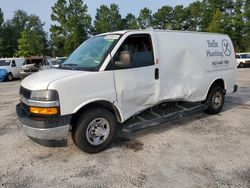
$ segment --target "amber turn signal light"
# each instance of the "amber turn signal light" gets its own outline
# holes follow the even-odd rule
[[[30,112],[34,114],[49,115],[54,115],[58,114],[58,109],[53,107],[54,108],[46,108],[34,107],[30,107]]]

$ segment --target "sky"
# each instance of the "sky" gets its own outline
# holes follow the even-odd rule
[[[82,0],[87,4],[88,8],[88,12],[94,20],[95,16],[97,7],[98,9],[102,4],[109,5],[114,3],[119,5],[121,15],[124,17],[127,13],[131,13],[137,16],[139,15],[139,11],[146,6],[154,12],[155,12],[160,8],[165,5],[175,6],[176,5],[182,5],[186,6],[195,1],[196,0]],[[40,18],[45,24],[44,29],[48,32],[52,22],[50,18],[51,12],[51,7],[55,4],[57,0],[0,0],[0,7],[4,13],[5,20],[13,18],[14,11],[21,9],[25,11],[29,14],[34,14],[40,17]]]

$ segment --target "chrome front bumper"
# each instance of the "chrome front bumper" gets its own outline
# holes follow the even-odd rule
[[[25,134],[30,137],[35,139],[42,140],[48,140],[52,141],[57,140],[63,140],[67,139],[69,130],[70,129],[71,115],[57,117],[51,118],[41,118],[28,116],[21,106],[21,104],[16,105],[16,110],[17,116],[20,122],[20,125]]]

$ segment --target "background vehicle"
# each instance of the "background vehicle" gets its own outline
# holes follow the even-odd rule
[[[53,67],[52,65],[53,68],[58,68],[63,62],[64,64],[64,61],[68,58],[66,57],[56,57],[56,58],[52,60]]]
[[[21,67],[24,61],[24,58],[3,58],[1,59],[0,60],[0,69],[2,69],[1,73],[0,71],[2,81],[3,80],[6,79],[6,80],[11,81],[15,78],[16,79],[20,78],[20,73]],[[5,70],[7,71],[2,71]]]
[[[223,109],[225,93],[237,92],[235,57],[233,46],[231,40],[227,35],[206,33],[150,30],[139,30],[137,31],[122,31],[98,35],[89,39],[79,46],[59,68],[40,72],[28,77],[22,81],[20,91],[21,102],[17,107],[17,114],[22,124],[24,132],[31,137],[43,140],[62,140],[67,138],[70,127],[72,128],[72,137],[75,144],[84,151],[91,153],[99,152],[107,148],[112,142],[116,134],[117,126],[123,124],[132,117],[147,109],[156,107],[167,102],[187,101],[192,102],[199,102],[206,106],[206,112],[213,115],[218,113]]]
[[[245,52],[247,53],[236,53],[236,57],[237,63],[238,65],[236,66],[240,67],[249,66],[250,64],[250,52]]]
[[[25,59],[25,60],[21,69],[20,73],[21,79],[24,79],[25,77],[30,75],[36,72],[52,68],[52,65],[51,58],[40,56],[34,56],[26,58]]]

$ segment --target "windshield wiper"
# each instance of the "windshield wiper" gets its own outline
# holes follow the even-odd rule
[[[62,64],[61,67],[62,68],[70,69],[73,70],[78,69],[79,66],[76,64]]]

